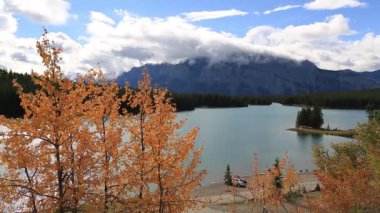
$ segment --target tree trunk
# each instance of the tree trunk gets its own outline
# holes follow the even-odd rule
[[[55,147],[55,154],[57,166],[57,172],[58,190],[58,197],[59,211],[60,213],[64,213],[64,199],[63,180],[63,169],[61,164],[60,153],[60,145],[56,144]]]

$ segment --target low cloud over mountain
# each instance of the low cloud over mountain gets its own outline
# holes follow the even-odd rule
[[[146,68],[149,72],[152,78],[152,83],[161,86],[168,87],[170,91],[182,93],[207,93],[229,95],[290,95],[317,92],[333,92],[359,90],[375,88],[380,88],[380,71],[372,72],[356,72],[348,70],[336,71],[332,71],[320,69],[311,62],[307,61],[298,62],[290,59],[274,57],[269,55],[259,54],[252,55],[242,54],[235,54],[230,56],[230,60],[214,62],[207,58],[198,58],[186,61],[176,64],[162,64],[150,65],[134,68],[130,71],[123,74],[118,77],[117,82],[122,85],[128,81],[132,87],[137,87],[137,82],[141,77],[142,71]]]

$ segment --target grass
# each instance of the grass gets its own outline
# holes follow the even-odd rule
[[[304,128],[289,128],[291,129],[287,129],[287,130],[305,134],[324,135],[329,135],[338,136],[342,137],[353,138],[356,134],[355,130],[332,130],[322,129]]]

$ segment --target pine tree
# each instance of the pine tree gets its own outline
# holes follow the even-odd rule
[[[311,120],[312,108],[308,107],[306,107],[305,114],[305,121],[304,119],[305,126],[310,127],[311,127]]]
[[[296,128],[300,128],[301,124],[301,118],[302,120],[300,111],[298,111],[297,114],[296,122],[295,126]]]
[[[282,189],[283,187],[283,177],[282,173],[279,169],[280,165],[280,161],[278,157],[277,159],[276,157],[275,162],[273,165],[273,168],[278,171],[279,171],[278,174],[275,175],[273,180],[274,186],[275,184],[276,189]]]
[[[305,126],[306,127],[316,128],[320,128],[323,124],[324,123],[323,116],[321,108],[316,106],[316,107],[311,108],[309,107],[303,107],[297,114],[296,122],[296,126],[297,128]]]
[[[310,125],[313,128],[320,129],[324,122],[323,118],[323,114],[321,108],[317,106],[314,106],[311,112],[310,119],[309,127]]]
[[[310,108],[308,108],[302,107],[301,111],[299,111],[297,115],[296,126],[300,127],[309,126],[309,122],[310,118],[309,120],[310,114],[308,109]]]
[[[225,170],[224,180],[225,184],[229,186],[233,185],[231,173],[230,169],[230,165],[228,164],[227,163],[226,172]]]

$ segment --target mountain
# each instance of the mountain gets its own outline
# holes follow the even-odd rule
[[[333,71],[321,69],[311,62],[306,60],[301,62],[283,58],[277,58],[272,56],[260,55],[241,55],[233,55],[228,61],[224,61],[214,62],[207,58],[199,58],[187,60],[177,64],[149,64],[142,67],[132,68],[129,72],[125,72],[117,78],[117,82],[122,86],[127,80],[132,87],[136,87],[138,81],[141,77],[142,71],[146,68],[151,76],[153,84],[169,88],[170,91],[181,93],[207,93],[229,95],[293,95],[306,93],[351,91],[376,88],[380,88],[380,71],[368,72],[356,72],[349,70]]]

